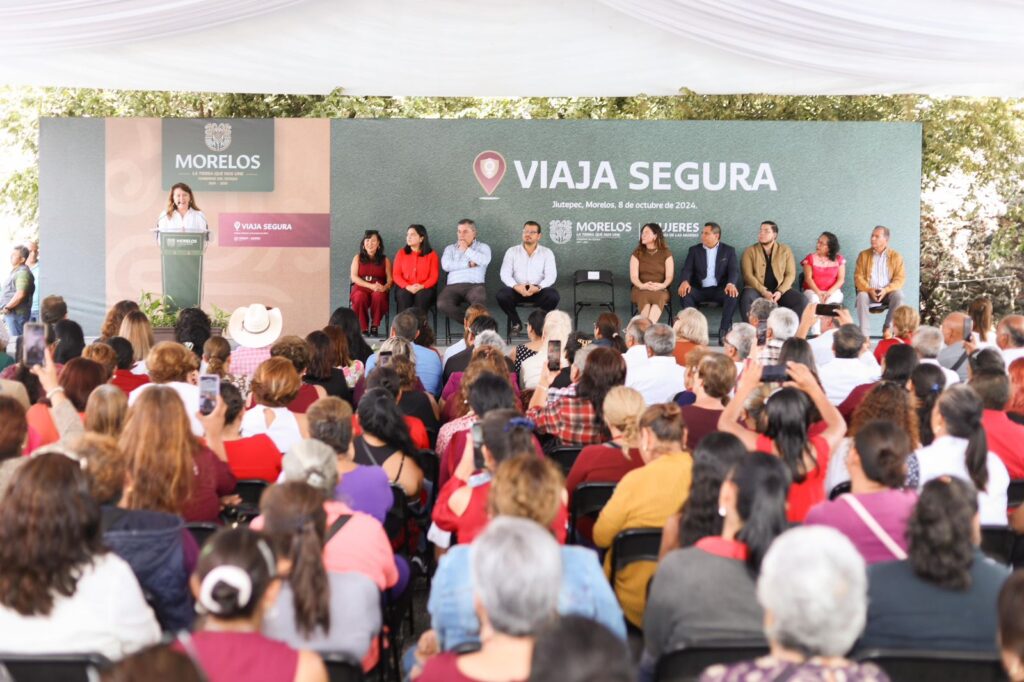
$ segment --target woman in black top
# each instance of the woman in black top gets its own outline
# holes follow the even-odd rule
[[[337,397],[352,404],[352,392],[345,377],[343,370],[338,367],[341,363],[341,359],[337,357],[336,347],[326,333],[318,330],[312,332],[306,336],[306,341],[310,351],[310,360],[303,378],[304,383],[322,386],[328,395]]]

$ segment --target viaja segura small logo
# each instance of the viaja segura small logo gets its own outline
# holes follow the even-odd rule
[[[560,245],[568,243],[572,239],[573,229],[572,220],[566,219],[556,219],[549,222],[549,233],[553,242]]]
[[[222,152],[228,149],[232,141],[232,131],[231,124],[227,123],[209,123],[205,125],[205,143],[208,148],[215,152]]]

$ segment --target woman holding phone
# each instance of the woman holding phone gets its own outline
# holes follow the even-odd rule
[[[840,245],[837,236],[825,230],[818,238],[815,252],[806,256],[801,262],[804,276],[804,293],[809,305],[826,304],[842,304],[843,298],[842,287],[845,281],[845,259],[839,252]],[[822,329],[821,317],[814,326],[811,333],[820,333]],[[831,327],[831,317],[825,318],[825,330]]]

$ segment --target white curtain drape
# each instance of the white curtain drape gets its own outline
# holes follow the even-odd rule
[[[0,0],[0,83],[124,88],[303,93],[325,93],[337,87],[358,95],[551,96],[674,94],[682,87],[705,93],[854,94],[913,92],[935,94],[1024,96],[1024,2],[1001,0],[663,0],[247,0]]]

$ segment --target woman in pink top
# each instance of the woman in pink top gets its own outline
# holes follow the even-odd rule
[[[845,259],[839,252],[839,241],[835,234],[825,231],[818,239],[815,253],[807,255],[801,262],[804,276],[804,293],[810,305],[823,304],[841,304],[843,300],[842,287],[845,281]],[[814,329],[819,334],[821,330],[821,321],[824,320],[826,329],[830,326],[832,318],[820,318]]]

